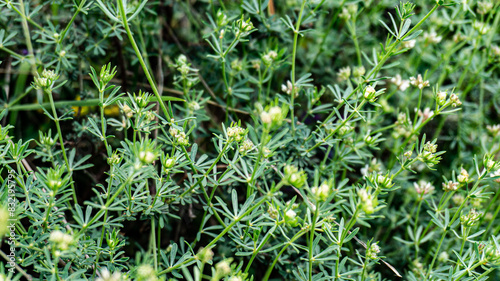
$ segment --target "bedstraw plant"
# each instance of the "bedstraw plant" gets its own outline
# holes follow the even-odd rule
[[[149,1],[112,0],[0,0],[0,121],[0,239],[0,280],[232,280],[499,280],[500,257],[500,119],[499,46],[500,1],[461,1],[433,0],[412,2],[339,0]]]

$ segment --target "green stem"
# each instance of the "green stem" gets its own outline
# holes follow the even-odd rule
[[[54,107],[58,108],[70,106],[78,107],[91,106],[97,106],[101,102],[99,98],[93,98],[93,99],[62,101],[54,102]],[[49,102],[38,104],[33,104],[11,105],[17,102],[20,98],[8,104],[3,107],[6,108],[10,111],[25,111],[38,110],[42,108],[47,108],[51,107],[51,103]],[[184,102],[183,99],[167,96],[162,96],[161,99],[163,101],[180,101]],[[127,97],[117,99],[117,101],[124,102],[131,99]],[[155,102],[159,100],[155,97],[151,97],[151,102]]]
[[[313,246],[314,242],[314,234],[319,211],[319,203],[316,203],[316,207],[315,212],[313,218],[311,229],[309,237],[309,243],[308,247],[309,257],[309,272],[308,270],[309,277],[309,281],[312,281],[313,258],[314,250]]]
[[[72,177],[72,172],[66,153],[63,140],[62,131],[60,127],[59,118],[58,118],[56,109],[54,105],[53,97],[52,96],[52,92],[48,90],[46,92],[49,97],[50,104],[52,109],[53,119],[55,122],[58,134],[59,141],[60,143],[63,156],[66,166],[68,174]],[[74,203],[77,204],[77,200],[76,193],[73,181],[71,179],[71,186]]]
[[[150,73],[150,71],[145,62],[132,34],[128,21],[124,7],[123,0],[118,0],[118,4],[121,16],[122,22],[130,42],[140,63],[144,73],[151,87],[153,92],[157,99],[157,101],[161,101],[161,96],[159,93],[155,83]],[[161,108],[167,120],[170,120],[171,118],[163,102],[159,102]]]
[[[259,153],[253,169],[252,174],[249,181],[248,180],[247,193],[247,199],[253,192],[254,179],[258,169],[263,155],[265,146],[267,142],[269,131],[265,126],[261,137],[261,142],[259,148]]]
[[[308,232],[308,229],[302,229],[294,235],[283,247],[266,271],[266,272],[262,280],[263,281],[268,281],[274,267],[278,261],[281,256],[290,245],[299,238],[303,235]]]
[[[79,5],[76,10],[71,19],[66,26],[64,30],[61,34],[60,38],[58,41],[58,43],[61,43],[65,37],[66,34],[72,24],[76,18],[77,14],[78,15],[85,4],[86,0],[81,0],[80,4]]]
[[[294,106],[295,93],[296,85],[296,80],[295,82],[296,76],[295,72],[296,64],[296,60],[297,46],[299,31],[302,19],[303,12],[307,1],[303,0],[299,14],[298,20],[295,27],[294,32],[293,46],[292,57],[291,82],[292,86],[291,95],[291,102],[290,106],[291,112],[291,120],[292,132],[292,136],[295,136],[295,129]]]

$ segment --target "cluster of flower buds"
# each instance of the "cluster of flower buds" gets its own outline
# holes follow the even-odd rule
[[[436,101],[439,106],[443,106],[446,103],[447,99],[447,92],[445,91],[440,91],[436,93]]]
[[[301,188],[306,183],[307,179],[307,174],[302,170],[300,170],[296,167],[292,165],[286,165],[284,168],[284,179],[285,184],[288,184],[296,187],[297,188]]]
[[[49,237],[49,241],[53,243],[57,249],[62,251],[67,250],[68,250],[70,245],[74,242],[74,240],[72,236],[63,232],[59,230],[58,230],[51,232]]]
[[[111,63],[108,63],[110,64],[104,66],[101,68],[99,77],[101,82],[100,88],[102,89],[113,79],[117,72],[116,70],[116,66],[112,68],[111,65]]]
[[[203,263],[206,263],[212,260],[214,255],[213,250],[212,252],[211,248],[205,248],[201,247],[197,254],[197,258]]]
[[[436,44],[441,42],[442,38],[442,36],[438,36],[438,35],[434,29],[432,29],[428,32],[424,32],[423,37],[425,42],[429,44]]]
[[[267,111],[262,111],[260,115],[260,117],[265,126],[269,129],[281,126],[282,123],[285,117],[284,112],[282,108],[278,106],[273,106]]]
[[[443,189],[445,191],[456,191],[458,189],[459,185],[459,183],[458,182],[454,182],[450,180],[446,183],[442,183]]]
[[[366,258],[370,259],[375,260],[379,257],[376,255],[380,252],[380,248],[377,243],[371,243],[367,249],[366,252]]]
[[[122,106],[122,110],[126,117],[131,118],[134,114],[135,112],[129,105],[125,104]]]
[[[253,23],[249,20],[251,19],[244,20],[243,17],[237,21],[236,24],[237,28],[236,37],[242,37],[246,36],[251,33],[254,29]]]
[[[410,84],[420,89],[421,91],[424,87],[428,87],[430,85],[428,80],[426,80],[424,81],[421,74],[418,74],[416,78],[414,77],[410,77]]]
[[[134,100],[138,107],[141,108],[141,109],[147,107],[149,103],[152,95],[146,92],[142,92],[142,90],[141,89],[137,95],[134,92]]]
[[[278,214],[279,214],[277,209],[272,205],[269,205],[267,212],[269,216],[273,219],[277,219],[278,218]]]
[[[340,82],[348,80],[351,74],[351,68],[349,66],[345,66],[347,67],[340,68],[338,72],[337,73],[337,80]]]
[[[365,75],[366,71],[365,67],[364,66],[360,66],[358,67],[354,67],[353,72],[354,79],[355,78],[361,78],[361,76]]]
[[[329,196],[331,192],[331,187],[327,182],[323,182],[319,187],[315,187],[311,188],[311,192],[315,195],[315,197],[322,201],[325,201]]]
[[[395,86],[397,86],[400,91],[404,91],[410,86],[410,82],[411,81],[402,79],[401,75],[399,74],[395,74],[397,75],[390,80]]]
[[[347,135],[349,133],[354,129],[349,123],[344,123],[346,124],[341,124],[338,126],[342,126],[338,129],[337,134],[340,136],[338,137],[343,137]],[[332,132],[336,129],[332,128],[331,128],[330,132],[331,130]]]
[[[65,179],[63,179],[62,175],[64,171],[65,170],[58,166],[55,169],[51,168],[47,171],[46,176],[46,182],[45,182],[48,188],[56,193],[57,193],[57,190],[63,186],[65,182]]]
[[[429,107],[425,107],[423,111],[419,109],[418,112],[418,116],[422,118],[422,121],[425,121],[430,118],[434,116],[434,111],[432,111]]]
[[[499,136],[500,134],[500,124],[497,124],[493,125],[487,125],[486,128],[490,134],[494,137]]]
[[[35,77],[34,79],[34,83],[33,84],[34,88],[39,89],[45,90],[49,89],[53,86],[54,82],[60,77],[52,70],[50,70],[44,69],[39,77]]]
[[[161,160],[162,162],[162,166],[167,170],[171,169],[175,166],[176,162],[176,158],[174,157],[169,157],[168,155],[162,154]]]
[[[500,250],[496,244],[491,242],[486,245],[482,244],[482,246],[480,249],[480,253],[484,254],[483,255],[483,260],[488,263],[495,265],[500,265]]]
[[[111,273],[105,266],[104,268],[100,270],[100,277],[97,278],[96,281],[120,281],[124,280],[122,274],[119,272],[115,272]]]
[[[292,92],[296,98],[297,97],[299,92],[297,87],[293,87],[292,83],[288,80],[286,83],[286,85],[284,84],[281,85],[281,90],[288,95],[292,95]]]
[[[296,213],[293,209],[289,209],[285,212],[284,216],[285,222],[286,223],[291,226],[294,227],[298,225],[298,218]]]
[[[375,173],[372,173],[368,175],[367,178],[370,182],[374,184],[379,188],[383,189],[387,189],[391,188],[394,184],[392,181],[390,174],[388,173],[384,175]]]
[[[145,141],[147,142],[144,142],[140,143],[137,156],[138,156],[139,161],[144,164],[150,164],[154,161],[155,161],[158,156],[158,154],[155,148],[155,144],[152,142]]]
[[[450,102],[452,107],[457,107],[462,105],[462,103],[459,98],[458,95],[453,93],[453,94],[450,95]]]
[[[232,271],[231,266],[232,258],[230,258],[221,261],[215,265],[215,275],[212,280],[219,280],[229,275]]]
[[[406,40],[402,42],[402,45],[404,48],[411,49],[415,47],[417,40],[415,39],[411,39],[413,40]]]
[[[476,10],[478,14],[483,15],[487,14],[488,13],[493,10],[493,3],[490,1],[480,1],[478,2],[477,3],[477,8]]]
[[[373,86],[369,85],[367,87],[366,85],[364,92],[363,97],[367,100],[371,102],[373,102],[375,101],[377,96],[377,92]]]
[[[459,174],[457,177],[457,179],[459,183],[463,184],[467,184],[469,181],[469,175],[467,171],[463,168],[461,168],[460,176]]]
[[[490,174],[490,177],[495,178],[494,181],[500,183],[500,169],[499,169],[494,172]]]
[[[227,128],[226,133],[227,133],[228,141],[231,142],[235,141],[236,142],[241,142],[245,139],[247,132],[246,130],[241,127],[237,125],[233,125],[233,126]]]
[[[241,59],[237,58],[233,60],[232,59],[230,66],[231,64],[231,70],[235,71],[236,72],[232,74],[234,75],[242,71],[244,67],[243,61]]]
[[[500,169],[500,162],[497,162],[494,160],[492,155],[487,154],[484,156],[483,163],[483,164],[487,171],[489,172],[493,170]]]
[[[377,143],[381,141],[382,140],[378,138],[383,134],[379,133],[377,134],[372,136],[371,134],[370,136],[370,131],[367,132],[369,133],[365,136],[364,141],[367,146],[372,147],[376,145]]]
[[[352,17],[355,17],[358,11],[358,5],[357,3],[355,4],[350,4],[345,7],[342,8],[342,12],[339,16],[341,19],[348,20]]]
[[[49,148],[55,145],[56,142],[54,138],[51,137],[51,131],[50,129],[46,135],[44,135],[42,131],[39,131],[39,137],[40,145],[46,148]],[[57,135],[56,136],[57,138]]]
[[[109,166],[110,164],[110,166],[119,164],[119,163],[121,159],[117,152],[118,151],[114,151],[110,157],[108,157],[107,162]]]
[[[189,141],[187,138],[186,134],[182,131],[176,128],[172,127],[169,130],[170,135],[174,138],[174,143],[175,143],[181,146],[187,146],[189,145]]]
[[[268,67],[272,65],[273,62],[277,59],[278,55],[276,51],[272,50],[266,54],[262,55],[261,59],[264,64],[264,65],[268,66]]]
[[[441,159],[441,158],[437,153],[436,155],[437,148],[437,144],[434,143],[436,142],[427,142],[424,146],[424,148],[422,152],[419,156],[420,160],[430,167],[434,166],[434,165],[438,164]]]
[[[491,29],[490,25],[487,24],[487,23],[476,20],[473,24],[472,26],[480,35],[484,35],[488,33]]]
[[[143,281],[157,281],[158,279],[155,269],[150,265],[148,264],[142,264],[137,268],[136,275],[136,279],[134,280]]]
[[[468,214],[462,215],[461,214],[460,220],[461,224],[465,227],[469,227],[473,226],[479,221],[483,214],[478,212],[474,209],[471,209]]]
[[[247,139],[242,142],[241,143],[239,148],[239,152],[243,155],[245,155],[249,152],[254,148],[254,145],[252,141],[248,139]]]
[[[218,27],[222,27],[226,25],[227,25],[228,21],[227,15],[221,10],[219,9],[217,12],[217,23]]]
[[[359,189],[357,193],[360,199],[361,203],[361,208],[367,215],[371,215],[372,214],[376,211],[375,209],[378,205],[378,200],[373,194],[369,194],[367,190],[363,188]]]
[[[430,183],[422,180],[418,182],[418,185],[415,181],[414,186],[416,193],[422,196],[427,194],[431,194],[434,190],[435,189],[434,186]]]

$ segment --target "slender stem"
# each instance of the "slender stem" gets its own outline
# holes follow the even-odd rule
[[[11,50],[7,48],[2,46],[1,48],[0,46],[0,50],[2,50],[6,52],[14,57],[18,58],[20,60],[24,60],[26,57],[14,52],[14,51]]]
[[[61,34],[60,38],[58,41],[59,43],[63,41],[61,40],[64,40],[66,34],[72,24],[76,18],[77,14],[78,15],[85,4],[86,2],[86,0],[82,0],[77,8],[77,9],[73,15],[71,19],[67,24],[65,28]]]
[[[72,172],[67,156],[63,140],[62,131],[60,127],[59,118],[58,118],[56,109],[54,105],[53,97],[52,96],[52,92],[48,90],[46,92],[49,97],[50,104],[52,109],[53,119],[56,125],[59,140],[63,156],[66,166],[68,174],[72,176]],[[71,184],[73,198],[75,205],[78,201],[77,200],[76,193],[73,181],[71,181],[70,186]]]
[[[319,202],[317,202],[315,207],[315,212],[313,216],[313,219],[309,237],[309,245],[308,249],[309,255],[309,272],[308,270],[309,277],[309,281],[312,281],[313,258],[314,250],[314,234],[317,220],[319,212]]]
[[[294,100],[296,92],[296,75],[295,71],[296,65],[296,60],[297,46],[299,31],[302,19],[303,12],[307,1],[303,0],[299,14],[298,20],[295,27],[294,32],[293,46],[292,57],[291,82],[292,86],[291,95],[291,102],[290,106],[291,112],[291,120],[292,132],[292,136],[295,136],[295,129],[294,106]]]
[[[156,272],[158,269],[158,263],[157,248],[155,236],[155,227],[156,229],[155,223],[155,219],[153,215],[151,218],[151,240],[150,245],[152,246],[154,258],[154,267]]]
[[[54,102],[54,107],[59,108],[69,106],[81,107],[88,106],[94,106],[98,105],[102,101],[98,98],[93,98],[93,99],[61,101]],[[38,110],[42,107],[44,108],[48,108],[52,105],[49,102],[37,104],[29,104],[13,105],[21,98],[17,98],[6,106],[11,111],[23,111]],[[178,101],[185,101],[182,99],[175,98],[168,96],[162,96],[161,99],[163,101],[171,101],[169,100]],[[117,99],[117,101],[126,101],[131,99],[127,97]],[[153,102],[158,101],[157,97],[152,97],[151,100]],[[28,89],[24,95],[28,94],[31,89]]]
[[[422,99],[423,89],[420,89],[419,92],[419,96],[417,106],[415,110],[415,114],[413,124],[416,124],[418,117],[418,113],[420,109]]]
[[[28,280],[33,280],[32,276],[27,273],[16,263],[14,263],[14,266],[18,272],[19,272]],[[10,258],[0,249],[0,255],[7,261],[5,262],[10,262]]]
[[[262,280],[263,281],[267,281],[269,278],[271,274],[274,267],[278,261],[281,256],[290,245],[299,238],[303,235],[308,232],[309,229],[302,229],[294,235],[283,247],[266,271],[266,272]]]
[[[121,15],[122,22],[130,42],[140,63],[144,73],[152,89],[152,90],[158,101],[160,101],[161,97],[159,93],[155,83],[150,73],[150,71],[145,62],[142,56],[142,54],[137,45],[131,31],[123,4],[123,0],[118,0],[118,4]],[[161,108],[167,120],[171,119],[171,118],[165,105],[163,102],[159,102]]]
[[[258,169],[263,155],[265,146],[267,142],[267,138],[269,133],[269,131],[265,126],[261,137],[261,142],[259,148],[259,153],[253,169],[252,174],[249,181],[248,180],[247,193],[247,199],[253,192],[254,179]]]

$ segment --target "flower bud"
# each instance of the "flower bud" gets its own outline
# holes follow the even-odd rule
[[[378,258],[377,255],[380,251],[380,248],[377,243],[372,243],[368,249],[367,249],[366,253],[366,257],[369,259],[376,260]]]
[[[198,252],[197,257],[203,262],[201,263],[206,263],[212,260],[214,255],[213,251],[209,248],[200,248],[200,250]]]
[[[231,259],[227,259],[229,260],[224,260],[220,262],[215,265],[216,271],[216,276],[219,278],[215,280],[217,280],[230,274],[232,270],[231,269],[230,262],[231,264]]]
[[[461,170],[460,174],[457,178],[458,182],[461,183],[467,183],[469,180],[469,175],[467,171],[465,169],[461,168]]]
[[[136,280],[139,281],[154,281],[158,280],[156,273],[154,269],[151,265],[147,264],[142,264],[144,265],[140,265],[137,269],[136,276]]]
[[[58,249],[63,251],[68,249],[69,247],[73,242],[73,238],[71,235],[63,233],[62,231],[57,230],[50,233],[49,241],[54,243],[55,247]]]
[[[459,183],[451,181],[448,181],[448,183],[442,183],[443,189],[445,191],[456,191],[458,189]]]

